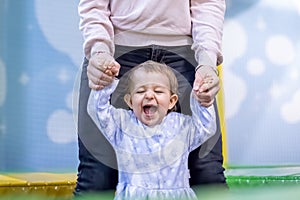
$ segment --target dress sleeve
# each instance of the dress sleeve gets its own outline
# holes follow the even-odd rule
[[[121,115],[125,113],[126,111],[122,109],[117,109],[110,104],[110,97],[116,88],[118,84],[118,80],[114,80],[112,84],[98,91],[92,90],[89,97],[87,109],[88,113],[98,128],[107,139],[113,144],[115,143],[114,139],[121,122]]]
[[[85,56],[89,59],[94,52],[101,51],[109,52],[112,56],[114,52],[113,37],[114,33],[112,24],[110,20],[110,16],[111,14],[109,2],[111,2],[107,0],[80,0],[78,7],[78,11],[80,19],[79,25],[79,29],[81,30],[83,36],[84,42],[83,47]]]
[[[192,48],[195,52],[195,57],[199,65],[207,65],[213,67],[217,66],[223,62],[223,57],[221,51],[221,47],[223,31],[223,27],[226,4],[225,6],[225,0],[191,0],[191,9],[192,27],[192,31],[193,43]]]
[[[213,105],[207,108],[200,105],[200,104],[194,97],[192,92],[190,99],[190,105],[192,113],[192,117],[190,128],[191,132],[189,141],[190,145],[190,151],[194,150],[206,141],[215,134],[217,129],[216,122],[216,115],[215,110]]]

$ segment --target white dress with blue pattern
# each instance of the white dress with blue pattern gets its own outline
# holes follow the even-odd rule
[[[139,121],[131,110],[121,109],[113,107],[110,103],[110,97],[117,86],[119,80],[116,80],[110,85],[101,90],[91,92],[88,104],[88,112],[100,130],[114,147],[117,156],[119,176],[119,180],[115,197],[116,200],[130,199],[134,200],[145,199],[197,199],[196,195],[189,185],[188,155],[193,150],[198,147],[214,134],[216,130],[215,117],[215,112],[213,106],[207,108],[203,107],[191,96],[190,100],[192,113],[192,116],[182,114],[175,112],[171,112],[163,119],[162,123],[153,127],[148,127]]]

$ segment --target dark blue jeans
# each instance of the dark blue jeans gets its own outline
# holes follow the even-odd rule
[[[98,192],[104,190],[112,190],[116,188],[117,182],[117,169],[115,153],[111,146],[105,138],[99,131],[87,113],[87,101],[89,96],[90,90],[88,86],[87,69],[88,61],[86,58],[83,64],[80,88],[79,105],[78,130],[79,160],[77,184],[74,193],[76,195],[80,195],[87,192]],[[179,82],[179,102],[177,106],[178,112],[182,112],[186,114],[190,114],[189,103],[189,96],[195,76],[195,68],[197,64],[194,58],[194,53],[189,46],[171,47],[165,47],[152,45],[145,47],[132,47],[116,46],[115,58],[121,64],[120,77],[124,75],[129,70],[136,65],[148,60],[152,60],[165,63],[174,69],[177,75]],[[219,120],[216,103],[215,105],[217,117],[217,131],[215,135],[205,143],[191,153],[189,157],[189,167],[191,175],[190,182],[191,186],[206,184],[215,184],[227,186],[224,174],[222,150],[222,140]],[[123,92],[124,85],[120,83],[115,93],[112,97],[112,104],[116,106],[125,108],[126,106],[120,94]]]

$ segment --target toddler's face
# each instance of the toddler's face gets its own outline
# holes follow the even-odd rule
[[[170,85],[168,77],[166,75],[156,72],[148,72],[138,69],[132,77],[133,83],[130,94],[125,96],[125,101],[133,111],[139,120],[143,123],[148,126],[153,126],[159,124],[163,119],[166,115],[169,109],[173,108],[178,98],[175,94],[172,95],[170,91]]]

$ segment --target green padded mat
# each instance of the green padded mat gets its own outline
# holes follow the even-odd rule
[[[263,187],[274,186],[294,186],[299,185],[300,181],[300,166],[292,166],[290,167],[266,167],[236,168],[226,169],[225,174],[227,178],[227,182],[230,188],[243,187],[255,187],[259,186]],[[299,199],[300,200],[300,196]]]

